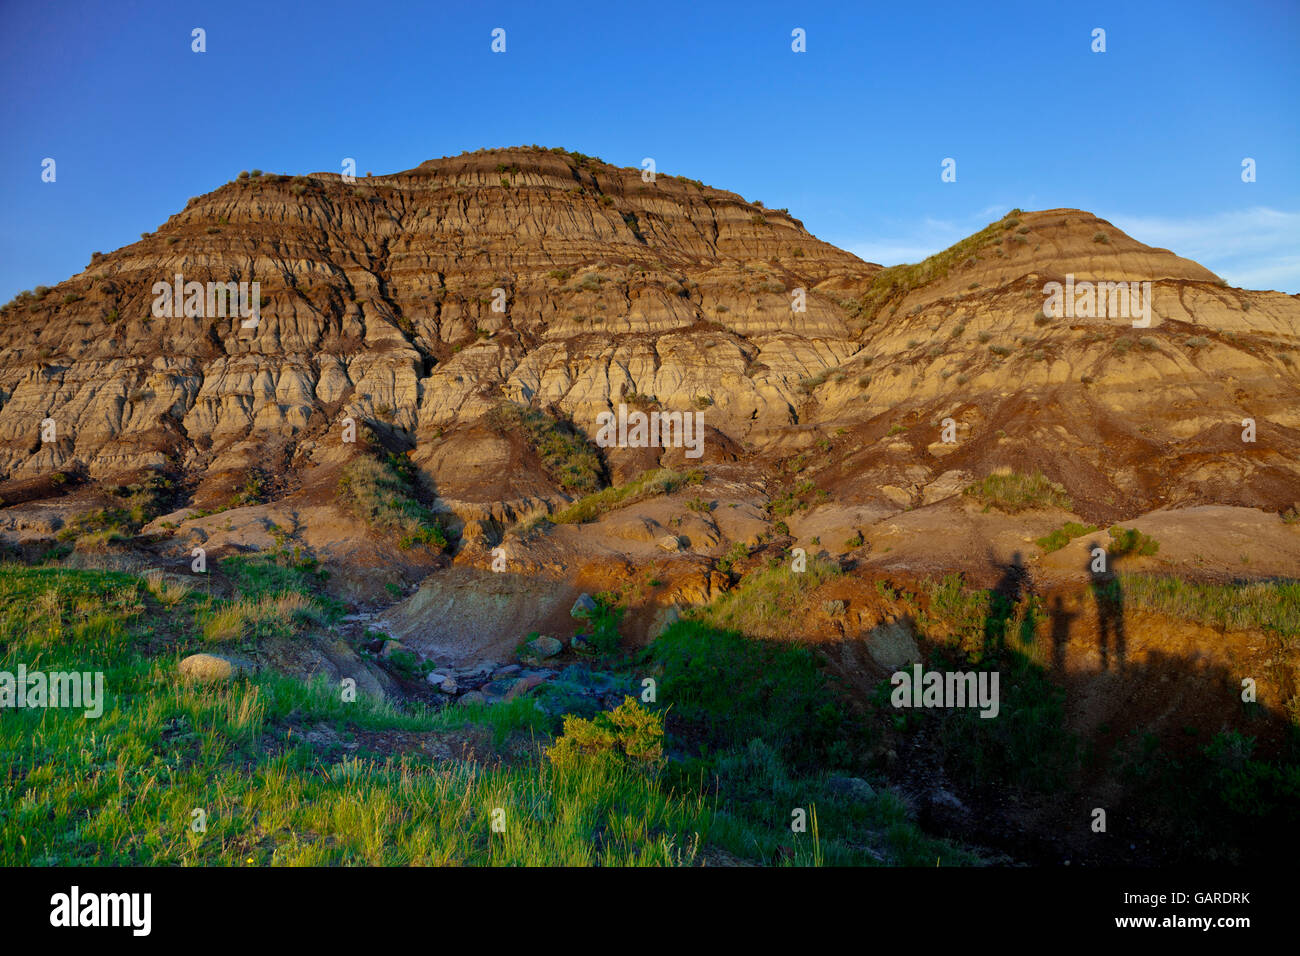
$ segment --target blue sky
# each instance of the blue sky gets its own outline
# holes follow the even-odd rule
[[[983,226],[1009,208],[1085,208],[1145,241],[1197,259],[1235,284],[1300,293],[1300,3],[1290,2],[920,3],[420,3],[94,2],[0,3],[0,170],[0,301],[36,284],[53,284],[85,268],[92,251],[117,249],[245,168],[296,173],[339,170],[343,157],[356,157],[359,170],[385,174],[466,149],[534,143],[572,148],[629,167],[653,156],[660,171],[689,176],[793,212],[817,236],[884,264],[918,260]],[[1257,160],[1257,182],[1241,182],[1242,158]],[[506,53],[491,53],[491,30],[506,29]],[[806,30],[807,53],[791,52],[791,30]],[[940,182],[940,163],[957,160],[957,182]],[[194,27],[206,30],[207,53],[190,51]],[[57,182],[40,181],[45,157],[57,162]],[[1106,29],[1106,53],[1090,51],[1096,27]]]

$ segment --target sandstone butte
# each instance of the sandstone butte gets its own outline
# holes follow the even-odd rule
[[[1300,498],[1300,297],[1234,288],[1200,265],[1131,237],[1080,209],[1016,210],[923,264],[885,269],[812,237],[796,217],[689,179],[616,167],[578,153],[521,146],[433,160],[405,172],[344,182],[337,174],[241,177],[192,200],[151,235],[92,261],[80,275],[7,304],[0,316],[0,535],[12,547],[50,539],[75,514],[111,501],[105,489],[152,472],[171,476],[181,497],[144,529],[175,559],[193,547],[270,547],[277,529],[352,571],[358,594],[374,595],[385,574],[411,582],[447,558],[482,569],[519,519],[563,507],[573,498],[527,436],[492,414],[506,403],[531,407],[594,437],[597,416],[626,400],[666,410],[703,410],[705,455],[689,462],[679,449],[603,449],[603,481],[620,485],[655,467],[704,467],[706,481],[671,498],[514,541],[511,570],[551,570],[574,581],[672,559],[693,570],[671,600],[702,601],[721,585],[712,563],[736,543],[784,542],[842,555],[855,532],[869,561],[921,571],[999,560],[1071,515],[1091,523],[1164,521],[1168,555],[1227,562],[1233,544],[1204,545],[1211,528],[1273,543],[1258,569],[1296,572],[1295,531],[1278,517]],[[334,501],[339,472],[351,457],[378,447],[410,455],[427,501],[453,532],[448,554],[432,561],[379,540]],[[979,512],[961,490],[997,469],[1042,472],[1069,492],[1070,509],[1009,524]],[[1152,282],[1151,327],[1111,318],[1043,316],[1045,282],[1092,280]],[[242,328],[238,317],[153,318],[154,283],[257,280],[263,297],[257,329]],[[250,475],[264,476],[258,498],[229,506]],[[802,504],[780,522],[770,504],[790,493]],[[701,493],[714,507],[683,512],[682,500]],[[344,420],[358,422],[364,441],[343,442]],[[940,440],[945,418],[955,423],[956,442]],[[806,310],[791,309],[794,290],[806,289]],[[1242,441],[1243,419],[1255,421],[1255,441]],[[56,423],[56,440],[41,441],[46,419]]]

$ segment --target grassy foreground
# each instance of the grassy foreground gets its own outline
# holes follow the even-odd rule
[[[859,803],[832,796],[824,770],[852,763],[855,755],[834,743],[847,719],[829,699],[820,672],[806,652],[749,642],[683,621],[633,666],[657,676],[660,695],[639,725],[663,738],[674,758],[653,767],[618,756],[629,749],[596,745],[610,733],[570,717],[562,729],[525,699],[492,708],[458,707],[441,711],[376,702],[363,696],[345,704],[336,687],[266,673],[216,686],[181,682],[175,664],[185,654],[224,647],[225,630],[204,627],[222,607],[202,593],[114,572],[9,565],[0,567],[0,671],[103,671],[106,697],[102,718],[88,720],[80,710],[14,709],[0,714],[0,745],[7,756],[0,805],[0,865],[291,865],[360,864],[685,865],[723,861],[786,864],[968,863],[975,857],[918,831],[897,799],[885,792]],[[310,574],[284,574],[264,564],[235,567],[253,604],[298,592],[312,614],[285,627],[327,627],[331,609],[312,597]],[[413,737],[456,744],[478,729],[502,747],[495,760],[435,759],[395,743]],[[782,735],[764,740],[771,700],[783,700]],[[726,693],[728,675],[740,675],[750,690],[741,696]],[[252,626],[239,630],[245,646],[259,638]],[[790,828],[797,810],[809,820],[806,829]]]

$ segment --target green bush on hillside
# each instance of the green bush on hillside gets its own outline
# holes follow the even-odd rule
[[[417,499],[415,490],[416,480],[414,466],[405,455],[390,454],[381,460],[364,454],[356,457],[344,468],[336,489],[336,496],[339,503],[381,534],[396,536],[399,546],[406,550],[421,544],[444,549],[449,541],[437,516]]]
[[[1076,522],[1066,522],[1063,526],[1036,540],[1036,544],[1048,553],[1061,549],[1073,539],[1097,531],[1097,527],[1093,525],[1087,525]]]
[[[1148,556],[1156,554],[1159,549],[1159,543],[1153,538],[1135,529],[1122,527],[1117,525],[1107,530],[1112,540],[1107,549],[1110,554],[1117,557],[1135,554],[1141,556]]]
[[[990,475],[967,487],[963,492],[985,504],[985,512],[993,508],[1009,513],[1017,513],[1034,509],[1057,508],[1068,511],[1072,508],[1072,501],[1063,486],[1051,481],[1039,471],[1028,474],[1015,473]]]

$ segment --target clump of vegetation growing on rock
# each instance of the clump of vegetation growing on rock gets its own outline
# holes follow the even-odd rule
[[[120,504],[82,513],[72,517],[56,536],[61,541],[76,541],[83,547],[126,541],[135,536],[144,525],[165,511],[175,492],[174,482],[164,474],[154,473],[140,482],[109,487],[108,491]]]
[[[1012,472],[1003,474],[992,474],[966,488],[963,493],[985,504],[984,512],[995,509],[1012,514],[1035,509],[1057,508],[1068,511],[1072,509],[1072,501],[1064,487],[1050,480],[1040,472],[1036,471],[1030,474]]]
[[[344,469],[336,490],[338,502],[381,534],[395,536],[400,547],[407,549],[420,545],[445,548],[449,540],[439,520],[417,497],[415,468],[407,456],[391,453],[381,460],[367,455],[356,456]]]
[[[704,472],[698,469],[682,472],[669,469],[661,469],[645,473],[620,486],[607,488],[581,498],[549,518],[554,523],[583,523],[595,520],[604,514],[617,508],[650,498],[671,493],[677,489],[701,483],[704,478]]]
[[[749,636],[777,638],[787,636],[793,623],[802,619],[809,610],[812,593],[825,582],[837,577],[842,573],[837,563],[810,556],[805,572],[793,572],[788,562],[779,559],[746,575],[736,587],[725,593],[711,604],[695,613],[699,620],[721,629],[739,631]]]
[[[832,369],[826,369],[814,375],[801,379],[798,383],[798,387],[805,392],[811,392],[826,382],[831,373]]]
[[[229,507],[234,508],[258,504],[263,501],[267,493],[267,478],[262,472],[255,470],[248,474],[243,483],[233,492],[230,502]]]
[[[1116,556],[1136,555],[1143,556],[1154,555],[1159,549],[1159,543],[1153,538],[1135,529],[1122,527],[1117,525],[1110,528],[1108,532],[1112,540],[1107,549],[1110,554]]]
[[[1075,522],[1066,522],[1063,526],[1036,540],[1037,544],[1047,553],[1061,549],[1073,539],[1098,530],[1096,526],[1083,524]]]
[[[717,562],[717,569],[726,574],[730,574],[738,564],[749,557],[749,549],[744,542],[735,541],[728,550]]]
[[[570,494],[583,495],[598,491],[604,482],[604,464],[597,450],[570,422],[559,420],[541,411],[504,402],[492,410],[489,421],[499,430],[523,435],[541,462],[549,477]]]

